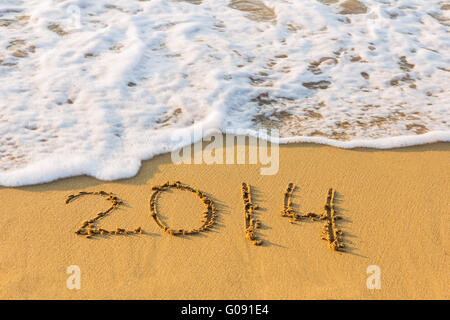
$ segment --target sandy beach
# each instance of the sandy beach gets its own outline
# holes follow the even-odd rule
[[[264,0],[98,0],[94,1],[0,0],[0,299],[75,299],[226,300],[450,299],[449,249],[450,131],[450,5],[448,1],[313,0],[309,1]],[[193,147],[192,160],[177,164],[175,149]],[[263,147],[273,141],[270,154]],[[177,316],[185,314],[174,307]]]
[[[107,183],[85,176],[65,179],[46,184],[15,188],[0,188],[0,296],[5,299],[449,299],[449,209],[448,204],[450,143],[439,143],[419,146],[386,150],[364,149],[347,150],[315,144],[290,144],[281,146],[278,174],[265,176],[260,174],[261,165],[174,165],[168,153],[144,162],[136,177]],[[167,181],[178,181],[203,191],[214,201],[217,211],[215,225],[211,230],[194,235],[172,237],[163,231],[150,215],[149,202],[153,185],[161,185]],[[297,184],[292,200],[294,211],[304,214],[311,212],[322,214],[329,187],[336,189],[336,211],[343,218],[336,223],[343,232],[344,252],[334,251],[320,238],[324,222],[306,219],[290,224],[288,218],[278,215],[283,208],[283,194],[290,182]],[[202,202],[192,194],[177,189],[161,193],[158,203],[159,218],[173,228],[195,228],[200,225],[204,208]],[[110,230],[143,228],[143,234],[95,236],[90,239],[75,233],[86,220],[109,208],[110,204],[100,197],[87,195],[66,203],[67,196],[81,192],[112,192],[125,203],[98,222],[98,227]],[[241,182],[250,184],[253,202],[260,207],[255,212],[262,225],[255,233],[263,242],[261,246],[254,246],[245,237],[243,199],[241,193]],[[72,265],[80,266],[81,286],[79,290],[68,290],[67,285],[67,268]],[[367,267],[377,265],[381,271],[381,288],[373,290],[367,288]]]

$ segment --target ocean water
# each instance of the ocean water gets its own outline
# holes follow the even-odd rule
[[[284,142],[304,141],[328,144],[344,148],[363,147],[388,148],[450,140],[450,5],[448,1],[426,0],[189,0],[0,0],[0,186],[15,186],[45,182],[64,177],[85,174],[106,180],[135,176],[143,160],[173,149],[178,144],[172,137],[181,132],[188,134],[198,127],[238,131],[251,134],[260,128],[277,128]]]

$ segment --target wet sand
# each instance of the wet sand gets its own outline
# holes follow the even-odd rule
[[[260,175],[261,165],[173,165],[169,153],[144,162],[139,174],[135,178],[105,183],[89,177],[75,177],[41,185],[16,188],[0,188],[0,295],[6,299],[277,299],[449,299],[448,280],[449,221],[448,200],[450,143],[428,145],[388,150],[359,149],[347,150],[312,144],[281,145],[279,173],[271,176]],[[153,186],[178,180],[203,192],[216,204],[217,216],[211,229],[192,235],[169,236],[152,218],[149,203]],[[161,192],[157,202],[158,218],[172,229],[194,229],[200,227],[205,207],[200,198],[184,190],[173,189]],[[283,209],[284,193],[291,182],[298,186],[292,193],[292,207],[297,214],[323,213],[329,187],[336,190],[335,204],[337,215],[343,217],[335,223],[343,232],[344,251],[333,251],[321,237],[324,221],[304,218],[294,223],[278,214]],[[81,192],[112,192],[125,203],[97,222],[99,228],[133,230],[141,226],[144,233],[96,235],[90,238],[75,233],[85,221],[108,209],[111,201],[95,195],[82,196],[66,204],[67,196]],[[242,181],[250,186],[252,202],[257,206],[253,218],[261,221],[254,234],[262,241],[260,246],[254,245],[246,237]],[[81,273],[81,290],[68,290],[66,268],[72,265],[80,266]],[[381,269],[381,290],[368,290],[366,268],[375,264]]]

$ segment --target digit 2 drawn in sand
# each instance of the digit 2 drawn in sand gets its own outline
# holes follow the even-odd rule
[[[284,207],[280,214],[283,217],[290,217],[290,223],[294,223],[295,221],[299,221],[303,218],[308,218],[315,222],[317,217],[321,220],[326,220],[322,232],[322,239],[327,240],[331,249],[338,251],[342,251],[344,247],[343,239],[342,238],[343,234],[342,230],[338,229],[335,222],[342,217],[336,215],[334,203],[335,197],[335,191],[332,187],[328,190],[326,205],[324,206],[325,212],[319,216],[314,213],[309,213],[302,215],[297,214],[292,207],[292,194],[295,188],[295,184],[290,183],[287,188],[286,192],[284,194]]]
[[[137,234],[141,234],[144,232],[140,226],[133,231],[127,231],[124,229],[118,228],[114,231],[110,231],[100,228],[96,227],[96,223],[124,203],[116,196],[112,193],[108,193],[104,191],[96,192],[86,192],[82,191],[77,194],[73,195],[69,195],[66,200],[66,204],[68,204],[74,200],[80,197],[87,195],[95,195],[100,196],[113,204],[110,208],[105,211],[98,213],[96,217],[89,220],[83,222],[82,226],[75,232],[78,235],[87,236],[85,237],[89,239],[97,235],[114,235]]]
[[[196,234],[200,232],[207,231],[208,229],[213,227],[215,221],[216,215],[216,209],[213,201],[204,193],[200,191],[196,188],[185,185],[178,181],[171,184],[168,182],[160,186],[153,186],[152,189],[154,192],[151,197],[150,202],[150,207],[151,215],[159,227],[164,231],[169,234],[173,236],[180,235],[185,235]],[[199,228],[195,229],[188,230],[180,229],[176,230],[170,228],[162,222],[158,216],[157,207],[157,199],[159,195],[163,192],[173,188],[185,191],[189,191],[197,195],[204,204],[206,209],[206,210],[203,214],[202,224]]]

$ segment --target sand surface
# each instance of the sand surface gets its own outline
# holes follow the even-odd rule
[[[448,194],[450,183],[450,143],[435,144],[382,151],[369,149],[344,150],[332,147],[308,144],[283,145],[280,149],[280,171],[274,176],[260,176],[260,165],[173,165],[169,154],[159,156],[144,163],[138,175],[131,179],[104,183],[89,177],[76,177],[42,185],[17,188],[0,188],[0,298],[12,299],[291,299],[449,299],[449,211]],[[161,230],[150,215],[149,204],[152,188],[169,180],[183,182],[206,192],[217,205],[216,227],[210,231],[183,237],[171,237]],[[344,218],[337,222],[344,233],[345,252],[332,252],[326,241],[320,240],[323,222],[306,220],[292,224],[278,213],[283,207],[283,193],[291,181],[298,186],[293,195],[294,209],[300,213],[315,212],[322,213],[329,187],[336,188],[337,211]],[[203,203],[191,193],[175,190],[162,193],[158,203],[160,218],[173,228],[194,228],[201,225]],[[141,225],[145,234],[100,236],[90,239],[74,234],[83,222],[111,205],[99,196],[83,196],[66,205],[66,196],[83,191],[102,191],[114,193],[126,203],[97,224],[101,228],[115,231],[116,227],[132,230]],[[263,225],[256,233],[263,246],[254,246],[245,238],[243,202],[241,191],[242,181],[251,185],[253,200],[258,206],[257,217]],[[368,290],[366,268],[375,264],[381,268],[381,290]],[[81,290],[68,290],[66,268],[75,264],[81,269]]]

